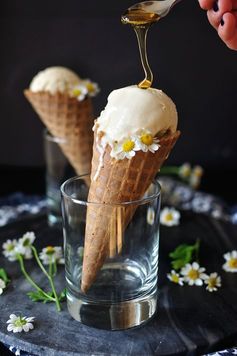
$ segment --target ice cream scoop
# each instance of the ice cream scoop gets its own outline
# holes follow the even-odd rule
[[[162,91],[154,88],[150,88],[146,90],[142,89],[135,85],[115,90],[109,95],[107,105],[97,121],[98,132],[103,132],[106,137],[106,141],[111,144],[115,142],[119,142],[126,137],[137,134],[141,130],[148,130],[154,137],[159,133],[163,133],[167,131],[174,133],[177,128],[178,117],[176,107],[172,100]]]
[[[58,92],[63,93],[67,92],[70,93],[73,87],[74,87],[80,83],[80,77],[75,73],[71,70],[67,68],[59,66],[51,67],[45,69],[45,70],[41,71],[35,76],[30,84],[30,91],[35,92],[45,91],[54,94]]]

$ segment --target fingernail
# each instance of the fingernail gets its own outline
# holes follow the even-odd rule
[[[223,17],[220,22],[221,26],[224,26],[224,22]]]
[[[218,2],[216,1],[213,5],[213,10],[214,12],[218,12],[219,11]]]

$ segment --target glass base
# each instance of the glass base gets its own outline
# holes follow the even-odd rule
[[[67,302],[69,313],[74,319],[88,326],[109,330],[117,330],[126,329],[139,326],[147,322],[156,312],[157,300],[157,294],[156,292],[151,295],[124,302],[110,304],[101,302],[100,304],[89,301],[88,300],[78,299],[68,292],[67,293]]]

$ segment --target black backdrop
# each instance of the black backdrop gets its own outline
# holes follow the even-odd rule
[[[43,167],[42,132],[42,125],[23,95],[23,89],[27,87],[33,76],[40,70],[52,65],[64,65],[74,70],[83,78],[89,77],[101,85],[101,93],[94,101],[96,116],[103,109],[108,93],[115,88],[137,83],[143,77],[135,35],[130,27],[120,25],[120,16],[126,8],[137,1],[87,1],[77,0],[59,1],[6,0],[1,2],[0,27],[0,43],[1,47],[0,64],[0,165]],[[154,86],[162,89],[176,102],[179,115],[179,127],[182,132],[182,136],[168,163],[181,163],[185,161],[202,164],[207,170],[234,171],[237,161],[236,144],[236,127],[237,53],[226,48],[207,21],[205,12],[200,9],[196,0],[184,0],[175,7],[167,18],[162,20],[151,29],[148,38],[149,60],[155,76]]]

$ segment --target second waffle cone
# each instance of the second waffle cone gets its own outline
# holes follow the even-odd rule
[[[62,144],[59,144],[64,154],[78,175],[89,173],[91,169],[92,148],[93,142],[93,133],[92,129],[93,123],[93,113],[91,99],[88,98],[80,102],[75,98],[70,97],[66,94],[57,93],[53,95],[47,92],[33,92],[25,89],[24,94],[50,133],[55,137],[65,140]]]

